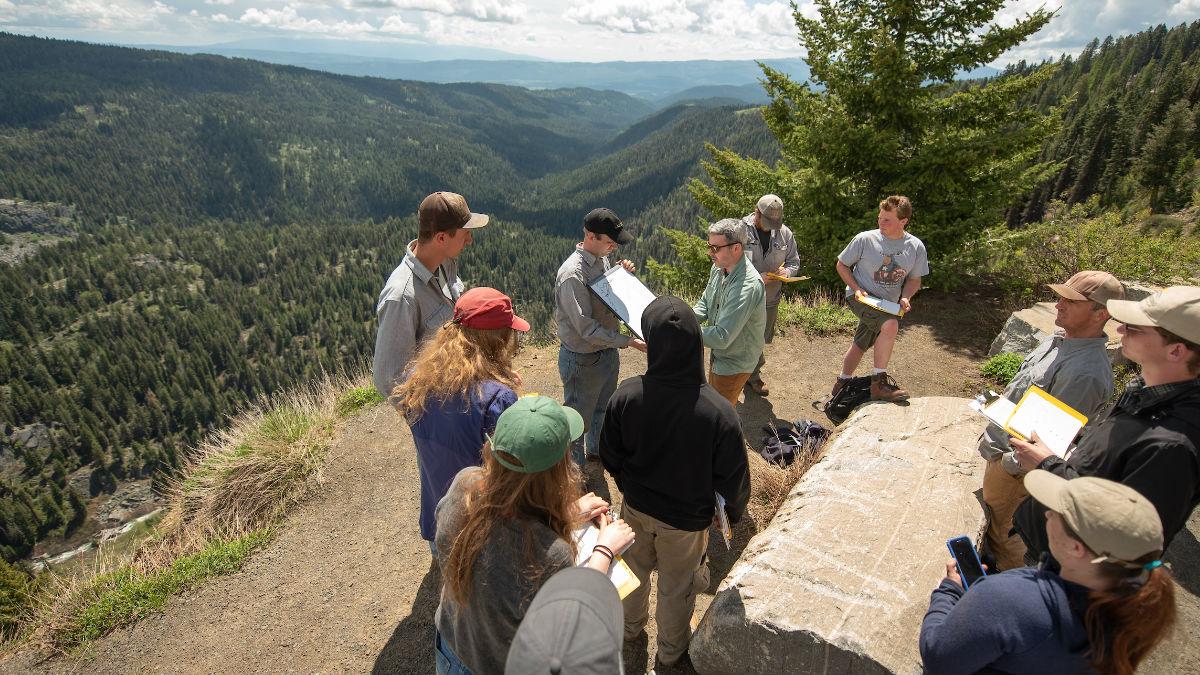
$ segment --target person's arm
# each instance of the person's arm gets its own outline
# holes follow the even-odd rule
[[[1194,485],[1200,484],[1200,467],[1194,449],[1177,442],[1165,442],[1152,440],[1129,449],[1120,482],[1136,490],[1155,506],[1162,523],[1164,539],[1168,540],[1184,526],[1191,512]]]
[[[725,498],[727,515],[731,523],[738,523],[744,514],[750,495],[750,481],[748,464],[743,436],[740,427],[736,425],[720,435],[717,445],[714,449],[712,473],[714,490]]]
[[[631,545],[634,541],[634,534],[630,525],[620,518],[609,523],[606,515],[599,518],[599,532],[595,547],[584,565],[608,575],[615,557]]]
[[[598,451],[603,467],[613,478],[619,490],[623,492],[622,483],[622,477],[623,465],[626,453],[621,430],[621,411],[617,408],[620,404],[620,400],[614,396],[608,400],[598,440]]]
[[[420,325],[419,317],[413,304],[404,299],[386,300],[381,306],[378,313],[378,325],[372,372],[374,383],[378,392],[386,399],[390,397],[393,389],[399,382],[415,351]]]
[[[910,274],[906,279],[902,287],[901,296],[899,303],[903,311],[907,313],[911,310],[911,298],[920,290],[922,277]]]
[[[629,345],[631,338],[603,326],[591,316],[592,303],[589,290],[583,282],[576,278],[570,277],[561,282],[555,290],[555,301],[574,329],[582,338],[592,344],[603,347],[623,348]]]
[[[720,308],[719,315],[716,319],[700,329],[704,344],[712,349],[724,349],[736,339],[748,321],[754,307],[763,305],[765,301],[764,288],[757,283],[750,293],[743,289]]]
[[[947,576],[931,594],[930,603],[920,631],[919,648],[925,672],[929,675],[951,675],[975,673],[992,663],[1003,655],[1006,637],[1003,633],[1005,627],[1012,623],[1012,608],[1005,605],[1006,595],[1001,584],[996,584],[996,579],[990,579],[980,583],[967,592],[951,576],[958,577],[952,562],[948,567]]]
[[[1022,470],[1029,471],[1036,469],[1045,470],[1066,479],[1072,479],[1080,476],[1079,472],[1072,466],[1056,455],[1034,432],[1031,441],[1026,441],[1011,435],[1008,441],[1016,459]]]
[[[710,294],[715,287],[712,272],[710,269],[710,274],[709,281],[696,304],[691,308],[696,316],[699,323],[703,324],[708,319],[708,306],[711,300]]]
[[[1059,369],[1054,375],[1053,380],[1045,386],[1046,391],[1085,416],[1092,422],[1103,410],[1113,391],[1113,382],[1110,369],[1103,373],[1094,371],[1077,369]],[[1104,360],[1103,367],[1107,369],[1112,367]]]
[[[798,275],[800,267],[800,261],[798,255],[798,248],[793,234],[789,232],[785,249],[785,258],[782,267],[787,277],[793,277]]]
[[[506,386],[498,388],[498,390],[485,407],[482,432],[485,436],[493,433],[497,425],[499,416],[508,408],[516,402],[518,397],[514,391]]]
[[[866,293],[858,284],[853,276],[852,269],[846,265],[839,259],[836,264],[836,269],[839,276],[846,285],[852,290],[855,295]]]

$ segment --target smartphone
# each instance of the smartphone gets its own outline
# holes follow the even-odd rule
[[[960,536],[947,540],[947,546],[956,563],[963,582],[964,591],[986,575],[970,538],[966,536]]]

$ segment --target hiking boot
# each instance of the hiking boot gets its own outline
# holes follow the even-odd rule
[[[830,398],[836,397],[839,392],[845,387],[846,383],[851,380],[847,378],[838,377],[835,381],[835,383],[831,391]]]
[[[759,396],[765,397],[769,396],[770,391],[768,386],[761,380],[753,381],[748,382],[750,389]]]
[[[882,372],[871,376],[870,397],[871,400],[896,402],[908,400],[908,393],[898,386],[894,379],[888,376],[886,372]]]

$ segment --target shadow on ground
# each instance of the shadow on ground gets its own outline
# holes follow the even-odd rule
[[[435,638],[435,614],[439,602],[441,583],[440,571],[436,563],[431,561],[431,567],[422,580],[408,615],[401,621],[378,656],[372,669],[373,675],[408,672],[433,672],[435,668],[433,655]],[[424,650],[414,650],[413,645],[428,645]]]

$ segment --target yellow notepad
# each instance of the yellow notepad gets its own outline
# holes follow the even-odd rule
[[[1034,432],[1058,457],[1064,457],[1071,443],[1089,419],[1036,385],[1030,387],[1016,405],[1002,396],[981,409],[982,413],[1011,434],[1023,440],[1029,440]]]
[[[621,599],[623,599],[642,584],[632,572],[621,556],[617,555],[610,566],[608,576],[616,588]],[[576,565],[584,565],[592,554],[599,535],[599,529],[595,526],[590,524],[585,527],[576,530],[574,534],[577,546],[577,553]]]
[[[894,315],[899,317],[903,317],[905,313],[900,304],[866,294],[860,295],[855,293],[854,298],[861,303],[880,311]]]
[[[767,275],[768,279],[788,283],[809,280],[809,276],[792,277],[782,276],[770,271]]]

